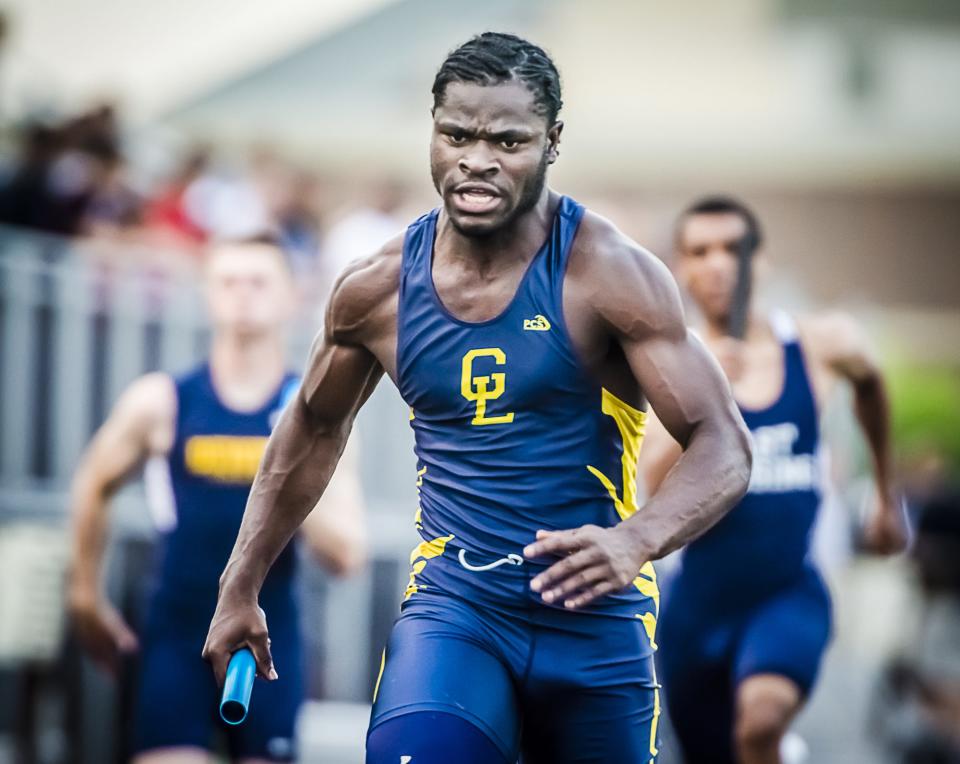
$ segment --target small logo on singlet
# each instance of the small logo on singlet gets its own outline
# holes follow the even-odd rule
[[[400,764],[408,764],[411,762],[413,757],[408,755],[404,755],[400,757]]]
[[[532,319],[524,319],[523,324],[523,329],[529,331],[548,331],[551,329],[551,325],[548,319],[544,315],[538,314]]]

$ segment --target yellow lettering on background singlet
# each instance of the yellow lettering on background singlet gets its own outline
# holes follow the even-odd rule
[[[192,474],[225,483],[250,483],[254,479],[264,452],[268,438],[263,436],[196,435],[187,439],[184,450],[184,458],[186,469]]]

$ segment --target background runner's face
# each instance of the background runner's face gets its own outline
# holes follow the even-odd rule
[[[712,322],[724,322],[728,317],[738,272],[737,246],[747,231],[747,224],[740,215],[733,213],[695,214],[686,219],[681,232],[678,251],[679,256],[678,273],[679,280],[696,303],[706,319]],[[751,267],[755,268],[756,256],[752,260]]]
[[[206,293],[209,316],[216,331],[251,337],[281,331],[292,312],[296,298],[290,274],[283,260],[283,254],[274,247],[264,244],[234,244],[218,246],[211,254],[206,273]]]
[[[434,127],[431,142],[431,172],[435,187],[443,199],[445,211],[456,228],[466,236],[487,236],[501,229],[532,208],[543,193],[547,165],[556,160],[561,123],[550,126],[536,104],[533,92],[519,81],[485,86],[472,83],[453,82],[447,85],[442,102],[434,111]]]

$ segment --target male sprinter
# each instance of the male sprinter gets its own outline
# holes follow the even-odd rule
[[[206,287],[214,334],[209,362],[176,380],[160,373],[146,375],[130,385],[88,448],[74,479],[75,549],[69,599],[78,635],[92,656],[101,664],[114,665],[119,653],[136,649],[137,638],[101,594],[100,573],[109,498],[142,462],[172,490],[173,509],[163,540],[163,554],[143,633],[142,672],[134,738],[138,764],[190,764],[208,761],[217,721],[218,687],[199,654],[216,601],[218,579],[236,536],[251,483],[273,423],[287,396],[292,396],[298,382],[284,369],[284,326],[294,300],[294,287],[281,250],[267,240],[216,245],[207,264]],[[273,646],[289,665],[283,681],[257,691],[245,725],[227,730],[230,754],[240,761],[286,761],[293,757],[294,722],[302,693],[297,609],[293,595],[294,549],[287,547],[263,587],[261,604],[271,617]],[[307,541],[329,568],[344,573],[359,564],[363,554],[362,527],[351,474],[338,475],[335,489],[304,525]]]
[[[698,201],[680,216],[676,233],[678,277],[704,316],[703,338],[725,369],[754,443],[754,467],[748,494],[737,507],[684,551],[677,580],[664,595],[659,661],[671,718],[689,763],[773,764],[779,761],[780,740],[811,689],[831,629],[828,593],[810,560],[810,535],[819,502],[822,478],[818,458],[818,406],[839,378],[851,383],[856,411],[873,456],[879,505],[866,530],[867,543],[877,551],[893,552],[904,544],[904,530],[891,482],[887,403],[881,374],[858,331],[847,317],[827,313],[796,322],[785,314],[749,312],[742,341],[728,337],[742,246],[759,247],[763,237],[753,212],[735,200],[719,197]],[[651,492],[670,479],[680,449],[653,420],[641,463]],[[745,267],[756,268],[761,260],[757,255]]]
[[[316,341],[301,393],[287,408],[268,445],[221,588],[205,651],[221,680],[231,651],[250,645],[263,675],[276,676],[257,597],[267,571],[330,477],[356,413],[385,372],[410,406],[419,466],[420,505],[415,521],[423,541],[412,554],[412,572],[403,608],[386,648],[367,741],[367,761],[377,764],[491,764],[515,761],[521,750],[526,762],[650,762],[656,755],[659,698],[652,660],[658,594],[652,561],[702,532],[740,498],[748,483],[750,452],[747,434],[717,364],[686,329],[676,287],[664,266],[607,222],[545,186],[546,167],[556,160],[561,130],[559,76],[550,58],[539,47],[512,35],[485,33],[450,53],[435,78],[430,170],[444,206],[423,216],[377,254],[348,268],[334,289],[324,332]],[[635,504],[636,461],[648,400],[685,450],[676,471],[641,511]]]

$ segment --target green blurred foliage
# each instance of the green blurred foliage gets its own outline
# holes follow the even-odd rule
[[[892,426],[897,454],[908,459],[925,455],[936,455],[944,459],[953,475],[960,475],[960,369],[939,367],[905,367],[893,369],[888,377],[889,381],[893,419]]]

